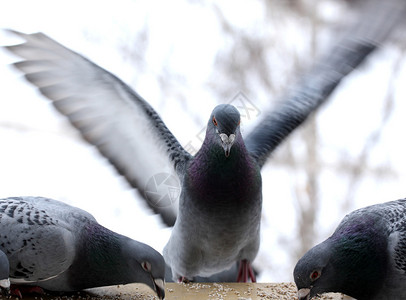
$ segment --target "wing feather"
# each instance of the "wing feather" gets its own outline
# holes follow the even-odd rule
[[[26,283],[47,280],[57,276],[65,271],[69,268],[75,257],[75,245],[76,241],[72,231],[75,225],[78,221],[76,215],[89,220],[95,220],[91,215],[79,209],[74,208],[66,210],[67,205],[63,203],[55,201],[54,203],[45,198],[31,197],[9,197],[11,198],[0,199],[0,223],[2,230],[0,237],[0,249],[7,255],[10,265],[10,279],[12,283]],[[35,203],[40,203],[39,207]]]
[[[268,112],[263,115],[263,119],[246,138],[246,144],[249,151],[257,160],[262,167],[268,157],[285,138],[325,102],[339,84],[343,78],[353,70],[388,37],[391,32],[404,18],[406,14],[406,2],[398,0],[381,1],[377,0],[367,0],[362,2],[357,20],[351,25],[342,38],[337,41],[313,66],[280,100],[274,110]]]
[[[154,197],[148,197],[148,188],[151,178],[162,173],[174,176],[182,176],[185,164],[192,157],[180,144],[153,108],[127,85],[115,76],[77,53],[63,46],[42,33],[26,34],[10,31],[27,41],[21,44],[4,47],[9,51],[23,58],[23,61],[15,63],[15,67],[24,73],[26,79],[38,88],[43,95],[51,100],[56,109],[67,117],[87,141],[97,147],[101,154],[107,158],[120,174],[124,176],[131,185],[137,189],[154,211],[160,214],[166,224],[173,225],[177,214],[177,197],[166,197],[159,200],[159,204]]]

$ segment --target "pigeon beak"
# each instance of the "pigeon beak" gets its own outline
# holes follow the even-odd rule
[[[308,288],[303,288],[298,291],[298,299],[301,300],[309,300],[310,298],[310,291],[312,291]]]
[[[164,299],[165,297],[165,285],[164,280],[160,279],[153,279],[154,284],[157,295],[159,299]]]
[[[227,134],[221,133],[219,135],[221,139],[223,148],[225,152],[225,156],[228,157],[229,157],[231,148],[235,140],[235,134],[230,134],[228,137]]]

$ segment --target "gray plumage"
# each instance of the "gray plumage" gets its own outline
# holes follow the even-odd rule
[[[192,280],[197,275],[206,277],[230,268],[238,261],[246,260],[251,263],[256,256],[259,246],[260,217],[262,201],[260,169],[255,160],[250,157],[245,147],[239,127],[240,121],[240,115],[237,109],[230,105],[219,105],[214,110],[208,121],[205,139],[201,148],[187,167],[180,199],[178,217],[169,240],[164,250],[165,261],[172,267],[173,278],[185,277]],[[223,134],[227,136],[227,144],[219,136]],[[232,141],[231,151],[229,141],[230,137]]]
[[[164,280],[165,264],[162,256],[148,245],[138,242],[109,230],[98,223],[92,215],[80,209],[55,200],[39,197],[13,197],[0,200],[0,249],[7,255],[10,265],[10,283],[38,286],[51,291],[74,291],[96,287],[139,282],[149,285],[158,295],[162,299],[164,295]]]
[[[347,215],[338,226],[332,236],[306,253],[298,262],[294,270],[294,277],[299,293],[299,300],[310,299],[317,294],[328,292],[340,292],[360,300],[387,300],[406,299],[406,199],[369,206],[355,211]]]
[[[9,270],[9,262],[7,257],[3,251],[0,251],[0,288],[2,292],[2,294],[8,294],[10,289]]]
[[[239,126],[239,114],[230,104],[216,107],[209,119],[203,146],[194,157],[184,149],[150,105],[128,86],[115,76],[78,54],[64,47],[42,33],[30,34],[12,32],[26,41],[22,44],[5,48],[24,59],[14,65],[25,74],[26,79],[39,88],[40,92],[52,101],[53,105],[80,131],[84,138],[96,147],[143,197],[154,211],[160,214],[167,225],[174,226],[170,240],[164,250],[165,258],[172,268],[174,277],[185,277],[206,276],[229,268],[237,260],[242,260],[242,274],[255,257],[259,246],[259,229],[262,202],[260,169],[278,145],[327,99],[344,77],[362,62],[381,43],[404,16],[405,2],[397,0],[380,1],[366,0],[357,14],[358,18],[343,37],[338,39],[325,55],[301,78],[281,100],[274,110],[262,113],[263,119],[243,140]],[[179,180],[182,190],[180,200],[168,198],[152,201],[146,190],[150,178],[162,173],[175,174]]]

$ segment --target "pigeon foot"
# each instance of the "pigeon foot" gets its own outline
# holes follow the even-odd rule
[[[19,298],[22,299],[22,292],[25,294],[38,294],[42,295],[46,293],[44,291],[41,287],[37,286],[24,286],[12,285],[10,289],[10,294]]]
[[[193,281],[189,279],[186,277],[182,276],[178,278],[178,283],[189,283]]]
[[[240,261],[240,264],[238,273],[237,282],[248,282],[248,279],[251,279],[251,282],[255,283],[256,282],[256,278],[250,263],[249,264],[248,260],[245,259]]]

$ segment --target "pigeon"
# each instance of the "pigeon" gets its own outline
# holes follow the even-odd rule
[[[256,161],[249,155],[240,131],[240,114],[234,106],[227,104],[223,104],[216,107],[209,119],[207,126],[206,137],[201,148],[188,165],[180,197],[178,217],[169,240],[164,249],[165,262],[172,267],[173,278],[184,278],[191,281],[197,275],[206,277],[232,267],[236,261],[241,261],[248,271],[252,273],[249,264],[255,257],[258,251],[261,208],[262,203],[260,167]],[[211,224],[203,227],[202,224]]]
[[[309,250],[297,263],[294,270],[294,278],[298,291],[298,300],[308,300],[317,295],[328,292],[340,292],[360,300],[387,300],[406,299],[406,199],[394,201],[374,205],[356,210],[344,217],[332,235],[326,240]]]
[[[10,265],[10,280],[12,284],[33,286],[42,288],[49,291],[68,292],[97,287],[133,283],[144,283],[153,289],[161,300],[165,297],[164,288],[165,262],[161,254],[149,246],[114,232],[100,225],[90,213],[56,200],[40,197],[8,197],[0,200],[0,250],[6,254]]]
[[[360,10],[359,20],[353,24],[311,68],[280,100],[273,110],[262,112],[262,120],[243,138],[240,128],[241,116],[235,107],[229,104],[223,104],[214,108],[208,120],[205,139],[201,148],[195,155],[191,155],[175,137],[149,103],[116,76],[42,33],[26,34],[10,30],[11,33],[23,39],[24,43],[4,47],[24,60],[14,64],[35,87],[79,130],[85,140],[92,144],[141,195],[153,211],[159,214],[167,226],[173,226],[170,239],[164,249],[164,258],[171,268],[174,280],[192,280],[196,277],[207,276],[230,269],[235,263],[239,263],[237,281],[256,280],[251,265],[258,251],[260,240],[260,222],[262,210],[262,188],[261,169],[271,154],[284,139],[322,105],[342,80],[385,40],[405,15],[405,1],[393,0],[385,1],[369,0],[364,2],[368,9]],[[169,191],[161,197],[158,191],[162,187]],[[174,196],[178,187],[180,191],[179,196]],[[393,1],[399,2],[399,5],[391,6]]]
[[[9,270],[9,262],[7,257],[5,253],[1,251],[0,252],[0,287],[2,294],[6,294],[5,295],[9,294],[10,289]]]

